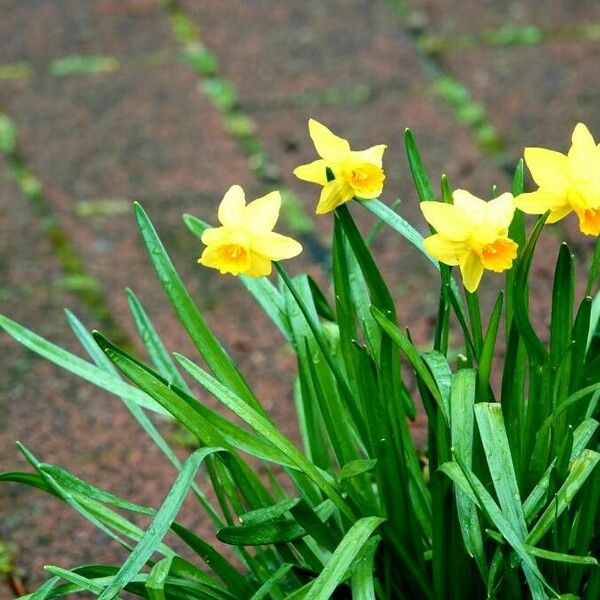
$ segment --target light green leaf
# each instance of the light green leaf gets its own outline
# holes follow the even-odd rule
[[[450,396],[450,425],[452,451],[467,467],[471,468],[474,437],[474,414],[473,410],[475,399],[476,378],[474,369],[463,369],[453,375]],[[463,540],[468,553],[475,558],[483,578],[487,579],[488,570],[484,550],[480,524],[476,508],[478,503],[473,501],[471,489],[466,493],[462,487],[457,485],[455,491],[457,511]]]
[[[539,519],[531,530],[525,541],[530,545],[535,545],[551,528],[565,509],[569,506],[574,497],[586,481],[600,460],[600,453],[587,449],[586,448],[572,464],[567,478],[555,496]]]
[[[344,581],[353,562],[375,530],[385,520],[377,517],[367,517],[356,521],[346,534],[317,578],[306,595],[304,600],[322,600],[331,596],[339,584]]]
[[[114,394],[125,398],[145,408],[164,415],[169,414],[164,409],[146,394],[134,387],[122,381],[117,375],[113,375],[48,341],[8,318],[0,315],[0,325],[11,336],[29,349],[57,365],[89,382]]]
[[[176,358],[186,371],[195,379],[210,393],[236,414],[256,431],[263,439],[279,449],[289,460],[293,464],[307,475],[334,502],[341,512],[351,517],[352,513],[345,502],[331,483],[273,424],[240,400],[233,391],[223,385],[194,363],[182,355],[175,354]]]
[[[252,596],[249,600],[263,600],[267,598],[273,588],[278,585],[280,581],[284,578],[293,566],[292,564],[287,563],[280,566],[274,574],[270,576]]]
[[[152,568],[145,585],[150,600],[166,600],[164,586],[172,564],[172,557],[167,557],[155,563],[155,564]]]
[[[474,408],[481,439],[492,480],[503,514],[523,539],[526,535],[527,529],[518,486],[501,410],[501,405],[497,403],[476,403]]]
[[[221,448],[203,448],[194,452],[185,462],[163,504],[156,514],[152,522],[135,548],[128,557],[111,582],[99,596],[99,600],[109,600],[115,597],[140,570],[146,563],[157,549],[170,527],[181,507],[201,463],[208,456],[215,453],[225,451]]]
[[[251,391],[233,361],[210,330],[188,291],[185,287],[155,229],[148,216],[139,203],[134,203],[134,209],[142,237],[159,280],[177,315],[198,351],[218,378],[232,388],[243,400],[258,411],[264,414],[264,410]]]

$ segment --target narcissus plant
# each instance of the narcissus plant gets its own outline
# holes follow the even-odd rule
[[[99,559],[78,567],[48,565],[51,577],[26,600],[43,600],[83,592],[103,600],[118,598],[124,591],[147,600],[485,600],[600,599],[600,512],[599,421],[600,391],[600,242],[577,263],[587,266],[585,286],[576,285],[575,260],[566,243],[558,251],[551,293],[535,296],[548,320],[548,327],[535,327],[528,290],[540,290],[530,269],[544,224],[576,211],[584,234],[598,233],[598,150],[584,126],[577,126],[569,156],[531,148],[524,155],[540,189],[524,194],[522,160],[516,168],[512,189],[486,202],[442,179],[437,200],[411,132],[405,133],[408,162],[425,221],[416,228],[379,197],[383,190],[382,145],[354,152],[348,142],[311,119],[309,129],[320,159],[296,169],[298,178],[322,185],[317,213],[333,212],[332,250],[323,272],[332,282],[322,287],[304,273],[291,278],[279,261],[297,256],[302,248],[295,240],[274,232],[281,206],[280,193],[272,192],[247,204],[241,186],[231,186],[216,209],[220,226],[214,227],[194,215],[183,216],[188,229],[204,243],[200,264],[236,276],[271,321],[281,343],[297,360],[289,397],[270,398],[270,403],[295,402],[298,434],[288,437],[260,398],[224,346],[218,341],[174,266],[148,215],[138,203],[134,210],[148,256],[169,301],[199,357],[169,354],[137,297],[129,290],[128,301],[144,355],[139,357],[86,327],[69,311],[66,316],[89,360],[67,351],[2,315],[0,328],[33,351],[120,399],[174,469],[174,486],[156,507],[144,506],[102,490],[18,445],[33,470],[0,474],[0,481],[30,485],[63,501],[129,552],[122,565],[105,565]],[[421,253],[427,295],[438,299],[430,314],[434,326],[430,342],[416,344],[409,322],[400,322],[394,297],[378,264],[373,238],[386,228],[399,235],[398,254],[412,245]],[[151,415],[172,415],[197,441],[198,448],[180,460]],[[194,497],[202,532],[214,530],[205,537],[177,517],[187,495]],[[484,271],[497,272],[494,304],[481,311],[479,292]],[[421,406],[427,418],[427,443],[418,446],[410,433]],[[363,235],[352,214],[377,218],[369,235]],[[523,211],[543,214],[528,228]],[[224,407],[221,413],[207,395]]]
[[[438,232],[424,240],[425,249],[435,258],[446,265],[459,266],[465,288],[471,293],[478,288],[485,268],[500,273],[510,268],[517,255],[517,243],[509,238],[508,233],[515,210],[514,197],[509,193],[505,193],[487,203],[464,190],[456,190],[453,194],[453,203],[424,201],[420,206],[426,220]]]
[[[583,123],[578,123],[573,131],[571,147],[566,155],[556,151],[542,148],[529,147],[525,149],[524,158],[534,180],[539,187],[537,191],[521,194],[517,199],[517,207],[527,214],[541,214],[550,210],[547,222],[553,223],[562,219],[573,211],[577,215],[581,232],[587,235],[596,236],[600,235],[600,144],[596,144],[592,135]]]
[[[321,158],[310,163],[297,167],[293,173],[300,179],[323,186],[316,210],[316,214],[324,214],[356,197],[362,199],[373,199],[381,195],[385,176],[382,166],[383,154],[387,145],[377,145],[361,151],[351,150],[349,142],[333,133],[326,127],[313,119],[309,119],[309,131],[316,150]],[[328,168],[333,176],[330,181],[327,175]]]
[[[223,226],[205,229],[200,240],[207,245],[198,261],[205,266],[217,269],[223,274],[229,273],[233,275],[242,274],[253,277],[261,277],[269,275],[272,270],[272,262],[292,258],[301,253],[302,247],[297,241],[272,231],[278,219],[281,206],[281,194],[275,191],[246,204],[244,190],[238,185],[233,185],[225,195],[218,208],[218,218]]]

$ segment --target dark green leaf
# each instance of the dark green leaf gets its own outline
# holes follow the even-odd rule
[[[135,212],[142,237],[147,248],[148,254],[163,288],[180,320],[200,354],[220,380],[226,383],[247,403],[259,412],[264,413],[264,410],[251,391],[241,375],[235,364],[209,329],[199,310],[184,285],[164,247],[152,223],[140,204],[134,203]]]

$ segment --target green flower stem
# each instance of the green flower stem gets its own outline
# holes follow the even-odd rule
[[[467,291],[465,293],[467,306],[471,327],[471,332],[475,353],[476,359],[479,360],[483,345],[483,333],[481,319],[479,296],[477,292],[472,293]]]
[[[591,296],[595,285],[597,285],[598,281],[598,276],[600,272],[600,236],[596,238],[593,256],[591,262],[590,268],[588,274],[587,283],[585,292],[585,296]]]
[[[316,342],[333,374],[339,388],[341,394],[346,400],[347,406],[351,407],[355,405],[352,392],[347,383],[345,378],[333,357],[319,328],[312,318],[307,308],[303,302],[284,268],[275,260],[273,263],[283,282],[290,292],[303,315],[314,337]],[[360,424],[358,420],[360,416],[353,411],[352,416],[356,427]]]

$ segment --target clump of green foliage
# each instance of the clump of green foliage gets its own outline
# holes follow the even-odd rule
[[[182,281],[146,212],[136,203],[135,213],[148,255],[172,307],[202,359],[201,364],[184,355],[168,353],[137,297],[128,290],[126,299],[150,361],[129,354],[98,332],[89,333],[70,311],[66,316],[90,360],[74,355],[4,316],[0,327],[36,353],[118,397],[177,470],[175,483],[159,508],[138,505],[80,479],[59,466],[45,463],[19,444],[33,471],[1,474],[0,480],[27,484],[58,497],[130,552],[122,566],[88,565],[70,569],[47,566],[51,578],[26,599],[39,600],[85,591],[105,600],[118,597],[123,590],[151,600],[309,600],[326,599],[381,600],[427,598],[561,598],[594,600],[600,597],[600,571],[597,564],[600,479],[597,428],[600,391],[600,296],[592,298],[600,263],[599,243],[591,260],[585,296],[576,299],[573,255],[565,243],[558,252],[552,297],[548,298],[549,336],[536,331],[530,319],[528,296],[530,266],[547,214],[527,233],[523,214],[517,211],[508,234],[520,247],[486,323],[482,321],[477,292],[462,294],[449,267],[431,260],[440,277],[439,311],[432,350],[420,350],[397,319],[394,299],[346,204],[334,210],[331,297],[305,274],[291,278],[278,263],[276,279],[239,277],[294,351],[298,367],[294,391],[301,440],[298,446],[281,432],[214,335]],[[198,439],[198,448],[181,464],[149,416],[153,413],[170,415]],[[216,538],[232,548],[227,554],[176,521],[186,495],[192,494],[214,526]],[[356,210],[366,210],[424,253],[422,236],[398,214],[377,199],[354,204]],[[406,381],[413,376],[429,422],[425,457],[416,450],[409,427],[417,412]],[[408,159],[419,200],[435,199],[411,132],[406,133]],[[230,418],[201,403],[186,381],[190,377],[234,415]],[[177,535],[189,551],[179,555],[163,541],[169,531]],[[207,225],[188,214],[183,218],[191,232],[201,237]],[[523,163],[515,172],[513,195],[523,193]],[[129,514],[146,515],[151,522],[144,530],[127,519]],[[260,477],[247,458],[262,460],[266,477]],[[449,350],[450,329],[455,323],[461,339]],[[442,177],[441,199],[452,201],[448,181]],[[211,485],[217,502],[209,502],[203,485]],[[498,333],[504,327],[506,342],[499,348]],[[202,467],[207,475],[199,485],[195,477]],[[491,371],[501,373],[496,387]]]

